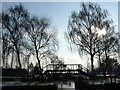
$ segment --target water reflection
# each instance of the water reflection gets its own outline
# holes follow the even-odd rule
[[[56,90],[75,90],[75,82],[73,81],[56,81],[58,82],[53,82],[57,85],[58,89]]]

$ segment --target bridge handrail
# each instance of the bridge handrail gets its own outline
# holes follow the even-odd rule
[[[87,73],[91,70],[88,70],[87,68],[80,64],[47,64],[49,65],[44,66],[43,69],[47,68],[45,69],[48,70],[55,70],[62,69],[60,70],[64,69],[68,70],[72,69],[70,70],[75,70],[78,69],[79,71],[79,69]],[[56,67],[58,65],[60,66],[58,67],[57,68],[57,69],[53,67],[55,66]],[[67,67],[62,67],[64,65]],[[69,68],[70,65],[71,68]],[[74,68],[75,66],[76,68],[77,69]],[[73,69],[72,68],[73,65]],[[60,69],[60,67],[61,67],[61,68]],[[50,69],[48,69],[48,68],[49,68]]]
[[[54,70],[60,66],[64,64],[48,64],[42,68],[44,70],[45,68],[49,68],[49,66],[52,66],[53,67],[53,66],[58,66],[58,67],[54,67]],[[58,65],[60,65],[58,66]],[[50,67],[51,68],[51,67]]]

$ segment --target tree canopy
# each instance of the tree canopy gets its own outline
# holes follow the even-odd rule
[[[81,9],[77,12],[74,11],[69,18],[68,23],[68,31],[66,32],[66,36],[68,39],[68,41],[72,47],[77,46],[78,51],[80,55],[86,54],[90,56],[91,64],[91,71],[95,70],[94,69],[94,58],[96,54],[100,51],[100,48],[97,47],[100,45],[100,47],[105,47],[101,45],[103,44],[100,44],[100,36],[99,31],[103,30],[111,32],[112,31],[114,31],[114,28],[112,19],[109,18],[109,14],[108,11],[101,8],[100,5],[99,5],[95,3],[87,2],[85,3],[81,3]],[[110,41],[110,43],[114,43],[112,42]]]
[[[5,57],[11,57],[12,55],[11,66],[13,65],[14,57],[17,57],[16,61],[19,66],[16,67],[22,68],[22,66],[26,66],[25,63],[28,64],[29,64],[29,61],[30,55],[35,55],[39,65],[39,71],[41,68],[40,62],[44,56],[45,57],[50,53],[48,52],[56,53],[58,46],[57,34],[57,30],[56,30],[49,26],[51,25],[51,24],[48,18],[44,17],[36,16],[31,16],[31,14],[25,9],[23,5],[19,4],[9,8],[5,11],[2,12],[2,46],[2,51],[3,63],[6,63],[5,62]],[[11,53],[8,53],[9,51]],[[3,64],[4,67],[5,64]],[[27,65],[28,67],[30,66],[28,65]],[[6,55],[7,52],[8,54]],[[6,61],[7,63],[7,60]]]

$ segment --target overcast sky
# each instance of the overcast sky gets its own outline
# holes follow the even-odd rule
[[[57,53],[59,57],[65,58],[64,59],[65,63],[79,63],[84,65],[85,66],[86,66],[86,62],[87,58],[81,60],[81,59],[78,53],[77,54],[77,50],[76,52],[71,52],[68,48],[69,45],[68,44],[66,39],[65,41],[64,32],[67,31],[68,21],[69,16],[70,16],[72,11],[79,11],[80,9],[80,3],[78,2],[64,3],[66,2],[44,2],[46,3],[38,2],[22,2],[22,3],[26,9],[30,12],[31,15],[41,16],[45,16],[49,18],[50,18],[50,19],[52,23],[50,24],[58,30],[59,47],[58,53]],[[112,19],[113,19],[115,26],[116,24],[116,29],[117,31],[118,15],[118,3],[116,2],[100,2],[102,3],[98,3],[103,9],[107,9],[110,14]],[[2,9],[5,10],[9,8],[9,7],[14,5],[18,3],[12,3],[14,2],[10,3],[6,2],[7,3],[2,3]]]

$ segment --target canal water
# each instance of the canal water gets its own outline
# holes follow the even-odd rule
[[[75,82],[73,81],[63,81],[59,82],[61,81],[56,82],[58,81],[54,82],[54,84],[56,84],[58,88],[56,89],[59,90],[75,90]]]

